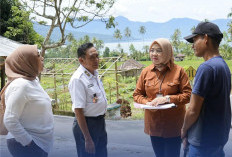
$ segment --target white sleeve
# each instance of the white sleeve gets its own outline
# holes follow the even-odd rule
[[[22,144],[24,146],[28,145],[32,140],[32,139],[31,135],[27,133],[27,132],[21,124],[19,120],[20,120],[20,117],[23,112],[26,102],[27,104],[27,100],[26,96],[27,90],[26,85],[24,86],[10,87],[5,95],[6,108],[4,116],[4,123],[8,131],[14,136],[15,140]]]
[[[73,79],[70,83],[69,87],[69,91],[70,93],[73,106],[73,108],[85,108],[86,104],[86,92],[83,82],[79,79]]]

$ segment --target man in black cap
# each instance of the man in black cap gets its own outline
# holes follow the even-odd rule
[[[189,107],[186,113],[183,126],[181,132],[182,138],[186,141],[186,136],[189,144],[189,157],[224,157],[225,155],[223,149],[228,140],[231,123],[231,108],[230,103],[231,81],[231,74],[229,69],[226,63],[220,55],[219,52],[219,45],[223,37],[223,35],[219,29],[218,26],[210,22],[200,22],[193,33],[185,38],[188,42],[193,43],[192,47],[196,56],[204,58],[205,62],[200,65],[197,71]]]

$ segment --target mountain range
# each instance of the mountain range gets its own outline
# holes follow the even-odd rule
[[[147,40],[152,40],[158,38],[170,38],[176,29],[179,29],[181,32],[181,37],[187,36],[187,35],[191,34],[191,28],[197,25],[200,21],[188,18],[174,18],[166,22],[161,23],[153,22],[143,22],[131,21],[123,16],[119,16],[114,19],[117,24],[115,28],[106,29],[105,24],[99,20],[95,20],[91,22],[83,27],[76,29],[72,28],[69,24],[66,27],[65,33],[67,34],[72,33],[75,39],[78,39],[86,35],[88,35],[90,38],[95,37],[104,41],[104,43],[114,42],[118,42],[119,40],[114,38],[114,30],[119,29],[123,37],[120,41],[128,41],[128,39],[124,37],[124,31],[127,26],[131,31],[131,36],[129,39],[130,41]],[[227,25],[231,19],[217,19],[217,20],[210,21],[218,25],[222,32],[227,31],[229,27]],[[46,36],[49,26],[44,26],[34,22],[34,30],[43,36]],[[56,28],[53,33],[51,37],[53,41],[59,40],[60,34],[58,28]],[[145,26],[146,31],[144,35],[139,34],[139,30],[140,26]]]

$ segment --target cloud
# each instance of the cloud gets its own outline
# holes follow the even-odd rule
[[[137,0],[117,0],[113,8],[111,13],[115,16],[120,16],[118,15],[124,16],[131,20],[136,21],[142,21],[144,22],[148,21],[159,22],[164,22],[169,20],[173,18],[182,18],[186,17],[201,20],[207,19],[212,20],[222,18],[227,18],[228,13],[231,11],[232,5],[232,1],[230,0],[194,0]]]

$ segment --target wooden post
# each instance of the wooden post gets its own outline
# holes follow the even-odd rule
[[[65,86],[64,77],[64,73],[62,69],[61,74],[62,72],[62,77],[63,89],[65,93]]]
[[[56,72],[55,67],[55,63],[53,63],[53,68],[54,72],[53,76],[54,80],[54,91],[55,105],[56,110],[58,107],[57,99],[56,86],[56,73],[55,75]]]
[[[4,87],[5,83],[5,66],[2,66],[1,73],[1,89]]]
[[[135,75],[136,79],[135,77],[136,81],[136,85],[137,84],[138,76],[138,71],[137,70],[139,69],[136,69],[135,71]]]
[[[4,87],[5,83],[5,57],[2,57],[1,55],[0,59],[0,63],[1,77],[1,89]]]
[[[118,101],[119,96],[118,83],[118,77],[117,66],[117,62],[115,62],[115,71],[116,85],[116,95]]]
[[[65,87],[64,74],[63,70],[60,72],[62,73],[62,77],[63,89],[63,93],[67,92],[65,90],[67,89]],[[63,106],[62,104],[63,107],[61,108],[65,109],[66,112],[67,106],[67,102],[65,98],[63,100]]]
[[[111,103],[111,84],[109,82],[109,88],[110,100],[110,105]]]

